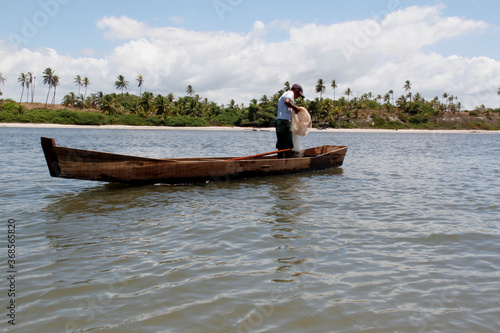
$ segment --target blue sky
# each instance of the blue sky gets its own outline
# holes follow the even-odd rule
[[[314,83],[319,78],[329,81],[335,79],[341,83],[340,88],[350,87],[353,91],[383,93],[388,89],[401,90],[405,79],[411,80],[415,89],[429,99],[446,91],[462,97],[469,108],[478,101],[498,107],[494,92],[500,85],[500,27],[498,23],[500,1],[460,0],[435,1],[381,0],[336,1],[204,0],[165,1],[151,0],[134,1],[60,0],[0,0],[0,73],[8,80],[0,89],[6,97],[15,97],[21,88],[14,85],[19,72],[40,71],[51,65],[65,79],[60,88],[62,95],[73,89],[70,75],[91,75],[92,89],[113,92],[112,84],[102,82],[109,77],[124,73],[132,81],[136,74],[144,75],[149,89],[157,93],[175,92],[178,96],[184,92],[186,82],[192,84],[200,95],[225,103],[232,99],[245,103],[264,94],[271,94],[280,89],[284,81],[300,81],[304,86],[309,98],[314,98]],[[473,90],[461,81],[466,81],[478,88]],[[40,61],[21,60],[25,56]],[[408,32],[401,37],[397,30]],[[440,68],[449,66],[448,72]]]
[[[307,3],[303,1],[236,0],[186,0],[182,1],[136,0],[109,1],[95,0],[80,1],[76,0],[66,0],[59,2],[55,0],[23,0],[17,1],[1,0],[0,30],[4,36],[9,33],[20,34],[24,24],[23,17],[33,22],[33,16],[42,9],[41,2],[48,8],[55,8],[52,3],[57,3],[57,13],[40,32],[37,36],[22,45],[30,48],[49,47],[64,53],[69,52],[76,57],[81,49],[93,48],[99,53],[109,52],[114,45],[103,39],[101,30],[97,28],[96,21],[105,16],[126,16],[153,26],[172,26],[197,31],[228,31],[240,33],[246,33],[251,30],[254,22],[258,20],[269,23],[275,20],[289,20],[295,24],[314,23],[323,25],[354,20],[359,20],[374,16],[382,16],[394,8],[402,8],[416,4],[420,6],[442,4],[444,15],[484,21],[492,25],[493,31],[480,35],[465,36],[465,41],[469,47],[465,47],[459,40],[444,41],[433,48],[447,55],[455,54],[471,56],[488,56],[500,60],[500,36],[498,16],[500,12],[500,1],[459,0],[447,1],[424,0],[418,1],[398,0],[316,1]],[[287,36],[277,33],[269,38],[274,41]]]

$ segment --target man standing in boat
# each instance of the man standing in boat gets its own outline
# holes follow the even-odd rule
[[[294,84],[290,90],[285,92],[278,101],[278,113],[275,121],[277,140],[276,148],[279,150],[293,148],[291,125],[292,117],[292,112],[299,112],[299,108],[293,104],[298,97],[304,98],[303,90],[302,86],[298,84]],[[278,158],[289,157],[293,156],[291,151],[282,153],[278,153]]]

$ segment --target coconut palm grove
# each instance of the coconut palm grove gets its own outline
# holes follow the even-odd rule
[[[30,72],[21,74],[16,78],[21,90],[18,102],[12,99],[0,99],[0,122],[43,123],[90,125],[187,126],[218,126],[273,127],[278,101],[283,92],[290,89],[290,83],[286,81],[280,90],[251,100],[248,105],[238,104],[232,99],[227,105],[221,105],[198,95],[191,84],[186,87],[185,96],[175,96],[171,93],[164,95],[142,90],[146,79],[141,74],[131,81],[119,74],[114,82],[115,92],[107,92],[87,93],[91,82],[90,78],[75,74],[74,80],[75,90],[58,100],[57,89],[61,82],[55,70],[48,68],[43,71],[41,82],[43,86],[37,86],[34,74]],[[311,100],[298,99],[295,103],[309,110],[313,119],[313,126],[317,128],[441,129],[459,129],[500,130],[500,109],[487,108],[483,105],[476,106],[473,110],[463,110],[458,97],[444,92],[430,100],[424,99],[420,93],[415,91],[410,80],[400,83],[406,94],[395,97],[393,89],[382,95],[369,92],[354,96],[352,88],[348,88],[344,91],[337,91],[338,84],[336,80],[328,81],[318,79],[315,89],[318,96]],[[47,93],[44,102],[34,102],[35,89],[45,89]],[[139,88],[139,94],[135,95],[127,91],[130,87]],[[9,78],[4,78],[0,72],[0,88]],[[500,97],[500,86],[496,94]]]

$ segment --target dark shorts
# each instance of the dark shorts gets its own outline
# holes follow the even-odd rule
[[[276,147],[279,150],[291,148],[293,148],[292,134],[291,129],[291,122],[287,120],[281,119],[276,119],[275,125],[276,127],[277,142]]]

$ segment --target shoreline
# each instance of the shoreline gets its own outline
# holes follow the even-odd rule
[[[153,130],[204,130],[227,131],[275,131],[275,129],[271,127],[266,128],[240,127],[224,127],[220,126],[202,127],[180,127],[158,126],[139,126],[117,125],[68,125],[58,124],[36,123],[0,123],[0,127],[19,128],[54,128],[77,129],[130,129]],[[346,129],[340,128],[316,129],[312,128],[310,132],[321,133],[430,133],[481,134],[500,134],[500,131],[474,130],[436,130],[414,129],[371,129],[367,128],[363,129]]]

